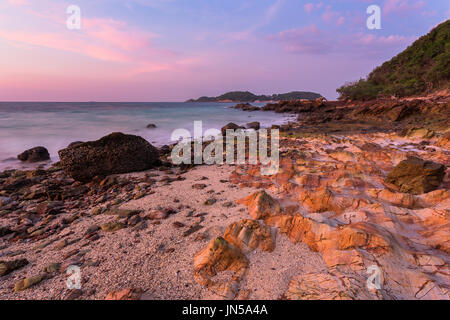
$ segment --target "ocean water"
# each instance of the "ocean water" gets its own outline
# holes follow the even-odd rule
[[[247,112],[230,108],[235,103],[111,103],[89,102],[84,103],[12,102],[0,102],[0,170],[35,167],[37,164],[24,164],[17,160],[17,155],[27,149],[37,146],[45,146],[49,151],[52,162],[59,160],[57,152],[72,142],[96,140],[112,132],[121,132],[140,136],[156,146],[172,143],[171,136],[173,130],[182,128],[189,130],[193,136],[194,121],[203,121],[203,131],[212,128],[219,129],[229,122],[233,122],[239,125],[254,121],[259,121],[262,127],[268,127],[272,124],[280,124],[288,121],[291,116],[269,112]],[[158,127],[150,130],[145,127],[150,123],[154,123]],[[260,107],[264,104],[254,104]]]

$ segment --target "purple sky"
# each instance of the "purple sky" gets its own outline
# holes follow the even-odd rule
[[[330,99],[337,98],[335,89],[344,83],[364,77],[376,66],[402,51],[416,39],[450,17],[450,0],[324,0],[318,1],[280,0],[73,0],[69,2],[58,0],[0,0],[0,101],[180,101],[204,95],[213,96],[232,90],[248,90],[258,94],[281,93],[296,90],[315,91]],[[73,3],[81,8],[81,30],[70,30],[66,27],[67,7]],[[381,9],[381,30],[370,30],[366,27],[367,7],[376,3]]]

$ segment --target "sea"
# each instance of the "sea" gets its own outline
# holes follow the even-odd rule
[[[57,152],[75,141],[89,141],[96,140],[113,132],[120,132],[137,135],[144,138],[156,147],[176,142],[171,140],[172,132],[177,129],[186,129],[194,135],[194,121],[202,121],[203,132],[210,128],[219,129],[231,121],[241,126],[254,121],[259,121],[262,128],[269,127],[273,124],[281,124],[293,119],[293,115],[279,114],[271,111],[261,112],[249,112],[231,108],[236,103],[152,102],[127,103],[111,102],[0,102],[0,171],[11,169],[31,169],[43,163],[30,164],[22,163],[17,159],[17,155],[29,148],[40,146],[47,148],[50,154],[51,160],[43,165],[48,165],[59,160]],[[148,129],[147,124],[155,124],[156,128]],[[256,103],[252,105],[261,107],[265,103]]]

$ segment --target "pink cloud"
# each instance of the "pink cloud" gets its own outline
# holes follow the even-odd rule
[[[312,3],[308,3],[304,5],[304,8],[306,12],[310,13],[312,12],[314,8],[314,4]]]
[[[284,44],[284,49],[286,52],[302,54],[322,54],[343,53],[352,56],[376,56],[383,55],[387,52],[397,53],[406,48],[406,46],[414,41],[417,37],[406,37],[397,35],[381,36],[377,36],[373,34],[366,34],[362,33],[337,36],[335,32],[319,30],[314,24],[310,26],[283,31],[268,37],[268,40],[280,42]]]
[[[21,6],[25,6],[30,4],[29,0],[7,0],[7,1],[10,5]]]
[[[398,0],[386,0],[383,7],[383,11],[386,15],[387,14],[395,12],[400,13],[405,13],[409,11],[417,10],[422,8],[425,6],[425,2],[423,1]]]
[[[314,9],[320,9],[323,5],[323,3],[321,2],[317,3],[307,3],[304,5],[304,9],[307,13],[311,13]]]

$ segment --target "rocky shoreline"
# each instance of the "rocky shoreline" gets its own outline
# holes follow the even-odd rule
[[[449,299],[450,273],[449,189],[450,141],[449,131],[450,105],[448,96],[433,100],[382,100],[359,103],[324,101],[284,101],[264,106],[262,110],[299,114],[297,121],[280,126],[280,171],[272,176],[261,176],[258,165],[173,166],[168,159],[170,146],[157,150],[145,141],[116,133],[94,142],[73,144],[60,152],[61,161],[47,169],[3,171],[0,175],[0,296],[4,299],[357,299]],[[68,267],[74,265],[81,268],[82,288],[69,290],[66,285]],[[367,287],[368,268],[376,265],[381,271],[381,289]],[[245,111],[257,111],[250,104],[236,106]]]

